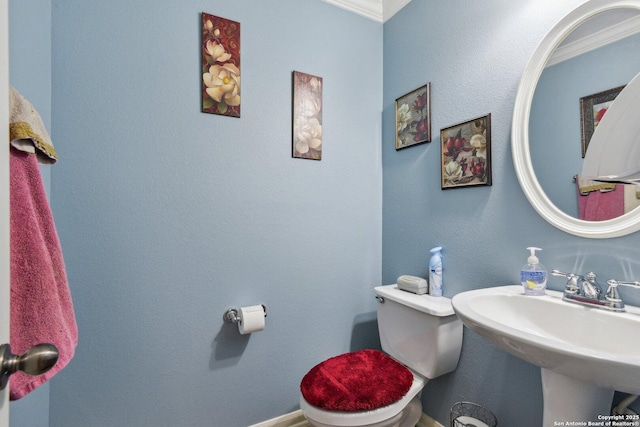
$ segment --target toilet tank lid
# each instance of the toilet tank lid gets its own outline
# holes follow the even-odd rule
[[[436,316],[444,317],[456,314],[451,303],[451,299],[444,297],[435,297],[427,294],[419,295],[398,289],[397,283],[391,285],[379,286],[374,288],[376,294],[425,313]]]

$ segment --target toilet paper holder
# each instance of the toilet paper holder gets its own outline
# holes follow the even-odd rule
[[[228,309],[227,309],[223,317],[224,321],[230,323],[238,324],[242,322],[242,318],[238,315],[238,309],[234,308],[230,308]],[[265,305],[261,304],[262,307],[264,312],[264,317],[267,317],[267,309]]]

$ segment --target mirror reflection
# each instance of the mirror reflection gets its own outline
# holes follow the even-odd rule
[[[540,185],[552,203],[565,213],[575,218],[596,221],[615,218],[640,206],[640,188],[590,182],[581,178],[584,145],[588,145],[588,138],[619,89],[632,79],[640,70],[640,15],[640,11],[629,9],[616,9],[599,14],[586,21],[568,35],[549,60],[537,84],[531,107],[529,136],[531,160]]]

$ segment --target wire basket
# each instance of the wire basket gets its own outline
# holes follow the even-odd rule
[[[470,402],[458,402],[452,406],[450,415],[451,427],[496,427],[498,423],[496,418],[492,412],[480,405]]]

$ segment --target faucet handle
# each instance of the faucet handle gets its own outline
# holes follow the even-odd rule
[[[610,280],[606,283],[612,282],[612,281],[617,283],[617,285],[622,285],[631,287],[640,288],[640,282],[636,281],[622,281]]]
[[[607,283],[609,287],[606,293],[605,298],[608,307],[612,308],[615,311],[625,311],[624,304],[619,294],[617,289],[619,285],[629,286],[631,287],[640,288],[640,282],[636,281],[618,281],[613,279],[609,279]]]
[[[625,312],[625,305],[620,296],[617,289],[618,285],[622,283],[621,282],[611,279],[607,281],[608,287],[607,291],[605,295],[605,306],[612,311],[621,312]]]
[[[567,277],[568,280],[565,286],[565,294],[569,294],[574,295],[579,294],[580,290],[580,286],[578,284],[581,279],[581,277],[577,275],[573,274],[569,274]]]
[[[617,287],[618,287],[619,283],[618,281],[611,279],[607,281],[608,287],[607,292],[606,290],[605,298],[607,301],[616,302],[621,302],[621,299],[619,295]]]
[[[578,284],[580,278],[581,277],[573,273],[565,273],[555,269],[550,271],[553,276],[558,276],[567,278],[567,282],[564,290],[565,294],[569,294],[574,295],[579,293],[580,288]]]
[[[563,277],[570,278],[570,276],[575,276],[575,274],[571,273],[565,273],[560,271],[556,269],[551,270],[551,275]]]

